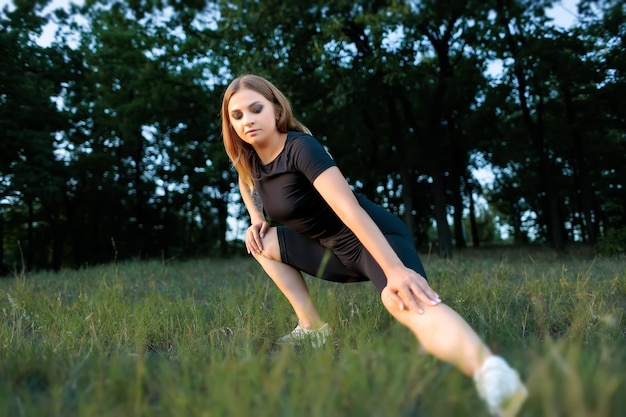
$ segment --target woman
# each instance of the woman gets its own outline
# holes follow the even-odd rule
[[[244,75],[232,81],[225,92],[222,105],[222,132],[226,151],[238,173],[242,198],[251,217],[251,226],[246,230],[245,243],[248,253],[253,255],[291,304],[299,320],[297,327],[279,341],[291,344],[309,342],[315,347],[322,345],[330,334],[330,328],[321,318],[310,296],[301,271],[325,279],[338,282],[371,281],[379,291],[383,304],[390,314],[412,331],[425,350],[439,359],[454,365],[466,375],[474,378],[478,391],[493,415],[514,416],[528,394],[518,375],[503,359],[492,354],[465,320],[443,302],[431,288],[408,231],[398,218],[353,191],[331,157],[303,125],[294,118],[288,100],[272,83],[256,75]],[[269,227],[265,214],[282,226]],[[258,193],[263,207],[256,206],[253,192]]]

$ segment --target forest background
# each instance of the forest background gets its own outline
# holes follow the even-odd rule
[[[219,116],[222,93],[233,77],[249,71],[267,77],[289,96],[296,114],[328,149],[355,188],[403,218],[421,249],[434,248],[446,258],[456,249],[495,243],[545,244],[561,252],[574,243],[592,246],[600,253],[626,252],[626,76],[626,6],[618,0],[582,0],[577,3],[577,20],[568,29],[553,25],[546,11],[559,2],[547,0],[331,1],[286,2],[273,0],[253,1],[90,0],[51,10],[49,1],[17,0],[0,10],[0,260],[3,272],[83,266],[123,259],[174,258],[229,254],[242,250],[235,227],[247,217],[240,203],[235,174],[222,147]],[[494,175],[488,187],[481,185],[474,173],[486,166]],[[57,32],[46,46],[37,41],[52,22]]]

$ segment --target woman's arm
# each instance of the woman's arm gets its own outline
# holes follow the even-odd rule
[[[267,223],[262,211],[262,207],[260,207],[253,195],[248,190],[248,188],[242,181],[240,177],[238,182],[241,196],[245,206],[250,216],[251,222],[251,226],[246,230],[245,242],[246,248],[248,253],[255,252],[260,254],[263,248],[262,240],[270,225]]]
[[[340,170],[336,167],[331,167],[326,170],[315,179],[313,185],[337,215],[357,237],[363,245],[372,255],[382,268],[388,280],[387,286],[401,309],[408,308],[420,312],[424,312],[420,302],[435,305],[440,302],[439,296],[431,289],[425,278],[405,266],[389,244],[377,225],[360,205]]]

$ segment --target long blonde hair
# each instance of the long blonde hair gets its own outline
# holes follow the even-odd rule
[[[232,126],[228,112],[229,101],[234,94],[244,88],[257,92],[274,104],[276,114],[278,117],[276,127],[281,134],[290,131],[310,133],[309,129],[293,117],[293,113],[289,102],[282,92],[269,81],[259,76],[251,74],[246,74],[234,79],[227,88],[224,94],[221,113],[222,125],[222,134],[226,152],[231,162],[237,171],[241,181],[248,187],[248,191],[252,193],[254,185],[252,176],[250,155],[255,151],[251,145],[243,141],[237,134]]]

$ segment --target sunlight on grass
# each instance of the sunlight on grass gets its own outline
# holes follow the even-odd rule
[[[0,416],[103,416],[108,415],[223,416],[487,416],[468,377],[422,353],[412,335],[387,315],[370,283],[338,285],[306,277],[321,312],[334,328],[334,342],[319,350],[279,348],[273,342],[296,324],[296,318],[285,299],[251,259],[183,261],[179,263],[133,262],[58,273],[37,273],[0,280]],[[483,251],[463,254],[452,260],[426,258],[425,264],[434,289],[476,329],[494,351],[510,360],[528,383],[530,396],[521,416],[616,416],[626,405],[626,363],[624,315],[626,304],[626,273],[622,260],[579,256],[559,257],[548,253]]]

